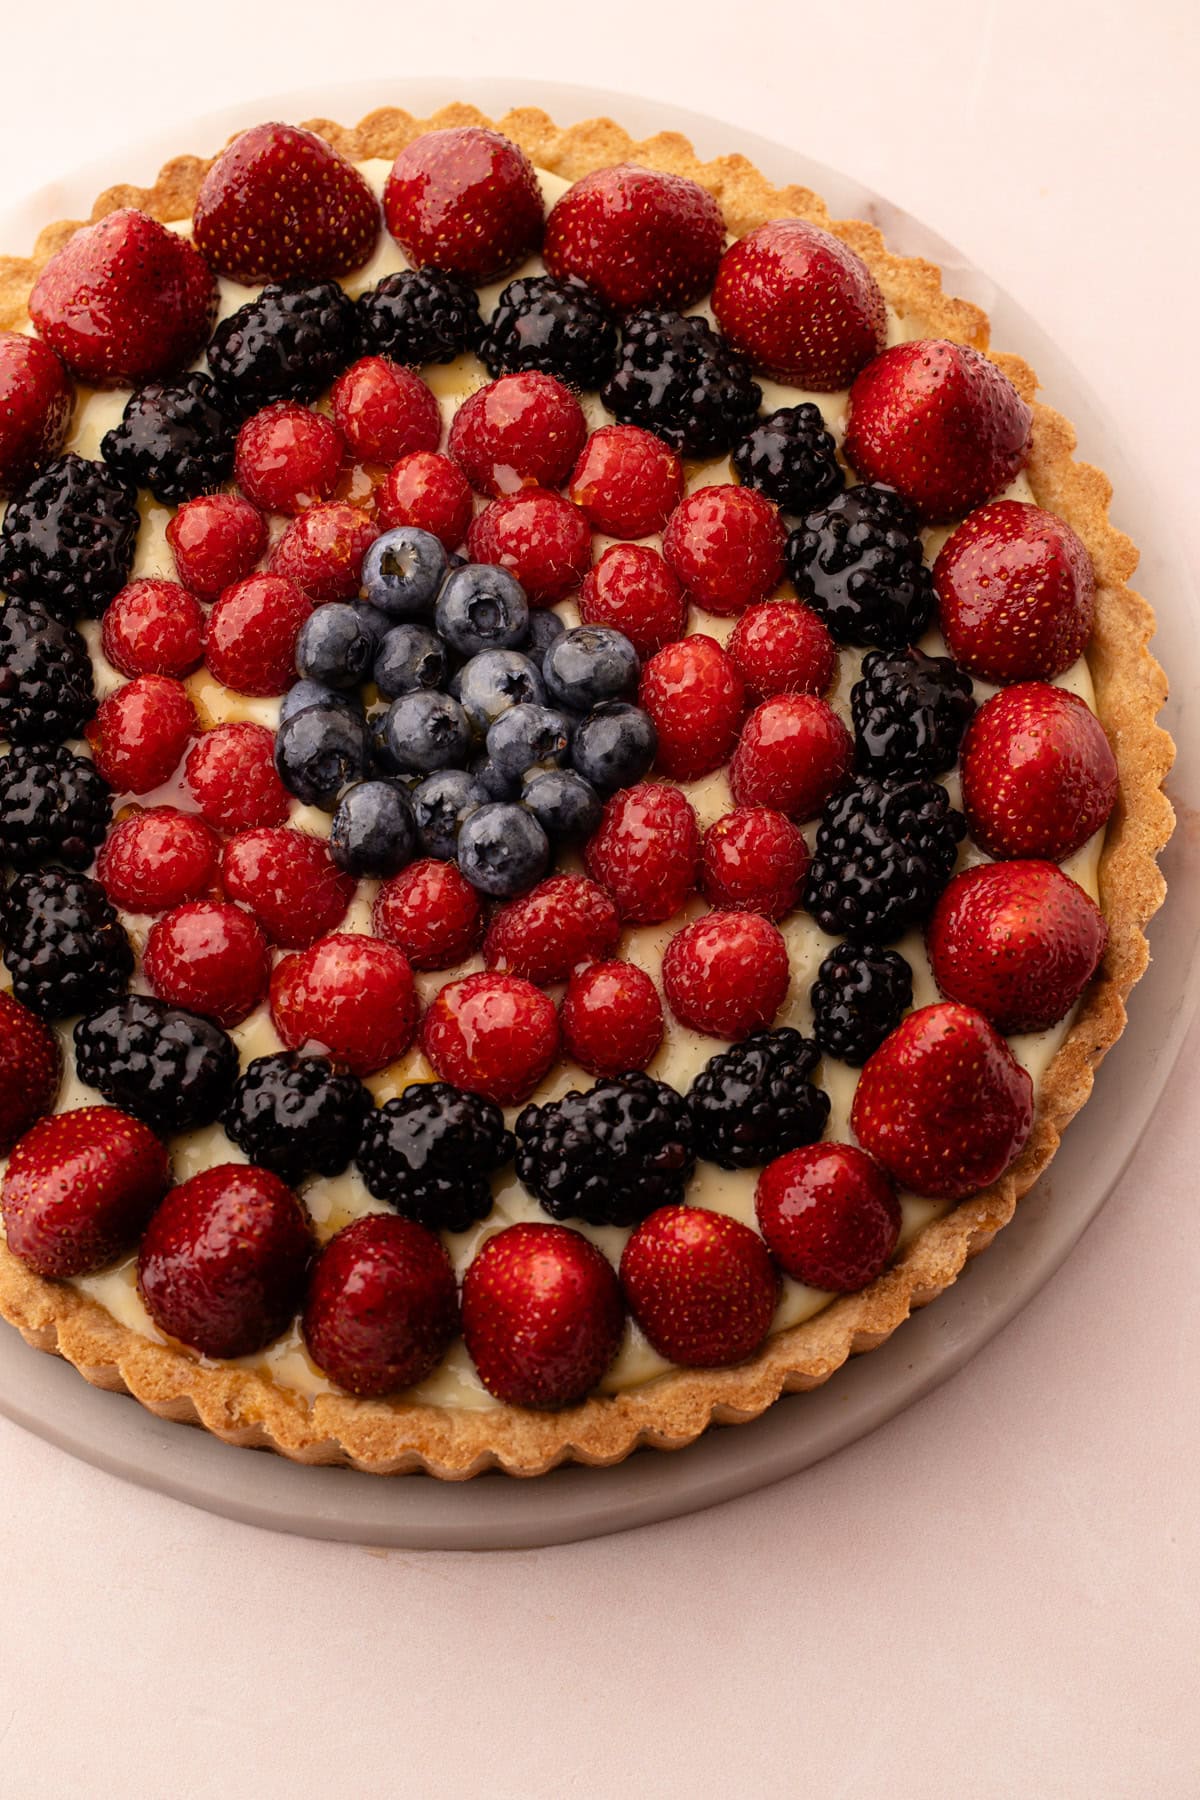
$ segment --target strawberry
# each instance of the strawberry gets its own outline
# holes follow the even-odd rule
[[[579,400],[560,382],[544,372],[533,370],[505,375],[475,391],[459,406],[449,429],[447,452],[479,493],[495,497],[529,486],[554,488],[567,477],[586,438],[587,426]]]
[[[267,728],[247,721],[223,724],[205,732],[189,751],[184,768],[184,781],[206,821],[218,829],[233,831],[253,826],[282,824],[288,816],[291,800],[279,777],[274,764],[274,734]]]
[[[465,960],[474,951],[483,935],[484,921],[480,897],[454,864],[425,858],[412,864],[381,884],[374,905],[372,922],[375,933],[403,950],[413,968],[420,971],[447,969]]]
[[[625,164],[590,172],[571,186],[554,205],[546,223],[543,255],[549,272],[560,279],[571,274],[581,278],[614,309],[625,312],[642,307],[685,308],[701,298],[713,283],[724,242],[724,224],[719,206],[709,193],[685,177]]]
[[[591,1074],[614,1076],[646,1068],[661,1045],[664,1029],[663,1011],[658,992],[650,976],[634,964],[618,961],[595,961],[572,973],[561,1008],[561,1025],[565,1048],[571,1057]]]
[[[161,674],[140,675],[114,691],[103,702],[85,731],[98,769],[115,792],[145,794],[164,783],[174,771],[200,727],[188,692],[179,682]]]
[[[334,934],[318,940],[313,946],[283,958],[275,967],[270,980],[270,1009],[275,1028],[287,1048],[301,1049],[308,1045],[322,1047],[360,1076],[374,1072],[400,1057],[410,1044],[417,1025],[419,1003],[410,965],[398,949],[377,939],[351,934]]]
[[[365,177],[324,139],[301,127],[273,122],[259,125],[240,133],[212,163],[200,187],[194,210],[194,242],[215,270],[244,286],[293,278],[341,277],[364,265],[373,254],[380,230],[380,206]]]
[[[686,797],[675,787],[658,783],[641,783],[617,793],[606,803],[602,823],[584,851],[588,874],[609,891],[626,923],[655,923],[672,917],[681,910],[695,886],[699,839],[696,815]]]
[[[9,994],[0,993],[0,1156],[5,1155],[36,1120],[51,1109],[60,1085],[62,1062],[59,1042],[53,1031]]]
[[[679,1022],[695,1032],[735,1041],[769,1025],[782,1005],[790,982],[787,946],[775,925],[759,914],[746,911],[711,912],[683,927],[670,939],[663,957],[662,976],[668,1005]]]
[[[211,1019],[227,1028],[242,1022],[265,996],[270,975],[270,953],[265,939],[256,922],[237,906],[215,902],[196,902],[177,907],[157,920],[148,934],[142,966],[151,990],[160,998]]]
[[[212,833],[201,819],[164,805],[133,813],[115,825],[97,858],[96,875],[114,905],[133,912],[160,913],[213,892],[217,873],[217,844]]]
[[[766,807],[743,807],[729,813],[713,823],[704,835],[701,860],[701,890],[711,906],[718,909],[751,911],[775,922],[796,908],[809,861],[809,851],[801,831],[783,814]]]
[[[445,456],[419,451],[402,458],[390,469],[379,491],[378,508],[380,519],[385,526],[411,525],[437,536],[448,551],[455,551],[464,542],[472,514],[472,498],[470,485],[460,469]]]
[[[288,949],[305,948],[340,924],[356,891],[356,881],[333,864],[325,839],[287,827],[264,827],[241,832],[225,845],[221,854],[221,873],[226,893],[252,913],[271,944]]]
[[[809,607],[784,601],[767,601],[741,614],[728,641],[728,651],[742,675],[751,698],[755,701],[786,693],[827,694],[837,670],[837,647],[823,619]]]
[[[669,520],[663,535],[663,555],[680,582],[702,607],[718,615],[732,615],[761,600],[778,585],[784,573],[785,532],[778,510],[754,489],[733,484],[718,484],[698,489],[681,502]]]
[[[688,1367],[716,1367],[739,1363],[757,1352],[770,1330],[778,1295],[778,1276],[763,1240],[746,1225],[727,1215],[692,1206],[674,1205],[655,1210],[628,1238],[621,1260],[620,1277],[630,1309],[652,1346],[669,1361]]]
[[[238,495],[222,493],[199,496],[180,507],[166,527],[166,536],[173,553],[178,577],[185,587],[205,600],[214,600],[227,587],[249,575],[266,549],[268,537],[267,521],[251,503]]]
[[[381,1396],[414,1385],[433,1372],[459,1330],[458,1288],[450,1260],[438,1236],[408,1219],[389,1215],[370,1215],[354,1220],[326,1243],[313,1270],[303,1317],[303,1332],[308,1351],[319,1368],[341,1388],[362,1398]]]
[[[738,806],[766,804],[800,822],[816,815],[849,771],[854,745],[847,728],[826,702],[807,693],[784,693],[763,701],[748,717],[730,767],[730,785]]]
[[[759,1177],[754,1202],[760,1230],[773,1256],[793,1279],[829,1292],[849,1293],[866,1287],[881,1274],[895,1251],[903,1217],[892,1181],[878,1163],[855,1145],[824,1141],[791,1150],[768,1165]]]
[[[641,544],[615,544],[608,548],[585,576],[577,603],[582,623],[605,625],[622,632],[631,641],[641,657],[647,658],[684,635],[687,627],[689,600],[657,549]]]
[[[963,804],[972,837],[992,857],[1034,857],[1059,862],[1074,854],[1106,822],[1116,802],[1119,786],[1116,762],[1102,725],[1082,698],[1061,688],[1034,682],[1011,686],[992,696],[976,714],[963,738],[959,757]]]
[[[992,1025],[974,1008],[947,1001],[927,1006],[907,1015],[865,1064],[852,1103],[851,1124],[858,1141],[903,1186],[936,1199],[959,1200],[995,1181],[1016,1157],[1028,1137],[1033,1121],[1033,1082]]]
[[[427,1010],[422,1028],[421,1045],[427,1058],[442,1078],[504,1106],[526,1100],[551,1066],[558,1051],[558,1023],[553,1003],[530,982],[517,976],[490,971],[471,975],[445,985]]]
[[[169,1185],[170,1173],[166,1150],[144,1123],[114,1108],[95,1105],[41,1119],[18,1143],[10,1158],[0,1193],[0,1208],[9,1250],[39,1275],[63,1279],[101,1269],[133,1245]]]
[[[384,210],[388,229],[414,267],[432,264],[480,284],[496,279],[537,251],[543,232],[543,202],[534,167],[519,147],[492,130],[460,126],[426,133],[410,142],[397,156],[384,188]]]
[[[312,601],[297,585],[279,574],[250,576],[226,589],[209,614],[206,637],[206,662],[212,674],[227,687],[245,695],[267,697],[283,694],[295,680],[295,650],[301,629],[312,608]]]
[[[468,552],[473,561],[505,567],[517,578],[533,605],[549,605],[579,588],[591,565],[592,537],[586,517],[572,502],[553,490],[527,486],[492,501],[473,520],[468,532]]]
[[[706,634],[694,633],[659,650],[643,668],[637,702],[651,717],[657,733],[656,768],[675,780],[695,780],[716,770],[726,761],[735,744],[744,709],[745,691],[741,675],[725,647]]]
[[[180,678],[198,667],[203,655],[204,615],[198,600],[178,583],[158,578],[143,578],[130,583],[117,594],[103,615],[101,648],[108,661],[127,677],[150,673]]]
[[[0,337],[0,500],[9,497],[44,463],[55,456],[65,441],[74,404],[73,387],[56,353],[39,339],[15,332],[1,332]]]
[[[886,337],[886,307],[878,284],[862,259],[835,235],[799,219],[775,219],[741,237],[722,256],[712,297],[713,312],[724,336],[758,368],[778,380],[819,393],[847,388],[866,363],[883,349]]]
[[[585,512],[593,529],[623,539],[639,539],[661,530],[684,495],[683,463],[674,451],[655,435],[631,424],[603,425],[589,437],[570,476],[568,491],[571,500]]]
[[[563,874],[541,881],[530,892],[500,908],[493,918],[483,944],[484,960],[489,968],[501,968],[541,986],[565,980],[577,965],[612,952],[620,935],[620,919],[614,902],[605,890],[583,876]]]
[[[203,346],[217,312],[217,285],[211,270],[192,243],[143,212],[125,207],[77,231],[43,268],[29,298],[29,312],[39,333],[79,378],[101,388],[134,385],[186,368]]]

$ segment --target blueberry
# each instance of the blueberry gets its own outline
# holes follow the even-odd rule
[[[526,655],[540,668],[551,645],[561,637],[566,629],[562,618],[551,609],[539,609],[530,613],[528,640],[524,647]]]
[[[398,771],[428,774],[440,769],[463,766],[469,753],[471,734],[467,717],[459,703],[446,694],[418,690],[402,695],[391,704],[385,729],[387,747]]]
[[[464,877],[480,891],[496,898],[509,898],[524,892],[535,885],[550,863],[550,849],[546,834],[531,813],[518,804],[490,803],[471,813],[462,823],[458,837],[457,863]]]
[[[552,842],[577,843],[590,837],[600,825],[603,804],[594,788],[573,769],[552,769],[533,772],[525,784],[521,796],[522,802],[538,821]]]
[[[445,861],[454,860],[459,826],[468,814],[489,802],[489,794],[463,770],[443,770],[427,778],[413,790],[411,798],[420,846],[424,854]]]
[[[597,706],[575,729],[571,753],[573,768],[603,795],[634,784],[649,771],[657,746],[657,734],[649,715],[636,706],[618,703]]]
[[[468,564],[448,576],[437,600],[435,618],[438,632],[459,655],[471,657],[485,650],[514,648],[525,640],[529,627],[529,607],[522,587],[508,571],[492,565]]]
[[[366,775],[370,757],[369,736],[365,719],[342,706],[316,705],[294,714],[277,731],[275,743],[275,764],[286,788],[303,802],[333,812],[341,789]]]
[[[305,620],[297,640],[296,667],[301,677],[340,689],[355,688],[369,671],[375,652],[375,639],[356,608],[348,604],[335,603],[318,606]]]
[[[411,862],[416,848],[416,827],[411,800],[401,784],[384,780],[367,780],[349,788],[342,797],[332,820],[329,845],[333,862],[353,876],[390,877]]]
[[[565,715],[552,709],[526,703],[509,708],[489,728],[486,740],[488,758],[503,774],[516,781],[536,765],[562,765],[568,758],[572,726]]]
[[[374,664],[374,680],[381,693],[389,699],[420,689],[438,690],[444,686],[446,675],[446,657],[441,640],[428,627],[414,623],[402,623],[387,631],[377,649]]]
[[[525,703],[545,704],[545,690],[539,671],[527,656],[515,651],[488,651],[472,658],[458,673],[456,684],[460,701],[471,723],[484,733],[493,721],[512,706]]]
[[[281,725],[295,715],[315,706],[335,707],[359,717],[362,710],[356,695],[337,691],[317,681],[302,679],[294,684],[281,699],[279,721]]]
[[[468,767],[472,778],[492,800],[512,800],[517,798],[520,785],[520,777],[511,777],[485,754],[475,758]]]
[[[366,601],[356,600],[351,603],[371,635],[376,647],[393,626],[394,622],[388,615]]]
[[[567,631],[550,646],[543,660],[543,674],[548,692],[556,703],[583,713],[594,706],[623,698],[636,689],[640,668],[637,652],[624,635],[608,627],[587,625]]]
[[[383,533],[367,550],[362,569],[363,589],[367,602],[393,619],[413,619],[430,615],[446,573],[447,562],[446,553],[439,540],[431,534],[411,526],[400,526]]]

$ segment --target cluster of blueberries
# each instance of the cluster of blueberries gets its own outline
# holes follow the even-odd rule
[[[617,630],[586,625],[569,631],[552,611],[531,612],[523,588],[506,569],[449,556],[436,536],[402,525],[379,536],[364,558],[362,599],[318,606],[304,624],[297,646],[298,681],[283,699],[275,755],[281,779],[299,800],[332,812],[330,851],[338,865],[356,876],[390,876],[419,854],[456,861],[468,882],[487,895],[505,899],[528,889],[547,871],[556,845],[580,842],[597,829],[604,797],[641,779],[653,761],[657,740],[650,716],[630,701],[639,677],[639,655]],[[382,702],[366,711],[359,688],[373,681]]]

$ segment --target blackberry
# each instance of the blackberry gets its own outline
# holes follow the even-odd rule
[[[691,456],[713,456],[729,450],[750,429],[761,399],[761,390],[751,377],[748,362],[728,345],[703,317],[644,310],[633,313],[625,322],[617,369],[602,391],[603,402],[618,420],[650,429],[679,452]]]
[[[60,746],[37,749],[14,747],[0,761],[0,857],[19,869],[31,869],[45,862],[76,869],[86,869],[106,835],[112,812],[111,790],[92,762]]]
[[[896,649],[914,641],[925,628],[933,607],[932,573],[924,562],[915,511],[887,486],[865,484],[847,490],[809,514],[790,536],[787,547],[788,568],[798,594],[822,615],[832,635],[840,642]]]
[[[147,490],[166,504],[180,504],[204,492],[215,491],[232,474],[235,428],[212,377],[202,373],[193,373],[171,382],[150,382],[132,394],[125,407],[121,423],[103,436],[100,449],[108,465],[130,482]]]
[[[0,586],[11,596],[36,599],[64,622],[77,613],[98,617],[128,578],[133,559],[139,523],[136,488],[101,463],[69,453],[48,465],[7,508],[0,532]]]
[[[788,1150],[817,1141],[823,1134],[830,1111],[829,1096],[810,1079],[821,1055],[819,1045],[790,1028],[759,1032],[710,1059],[692,1083],[688,1096],[698,1155],[727,1169],[764,1165]]]
[[[149,995],[129,995],[77,1022],[74,1031],[76,1069],[80,1079],[100,1092],[106,1100],[139,1118],[160,1133],[182,1132],[213,1123],[219,1116],[238,1071],[238,1055],[231,1038],[215,1023]]]
[[[370,1094],[354,1076],[333,1066],[327,1057],[288,1051],[256,1058],[237,1079],[221,1119],[228,1137],[256,1163],[295,1183],[306,1171],[330,1177],[343,1171],[354,1156],[362,1121],[370,1106]]]
[[[819,406],[809,402],[782,408],[759,420],[732,452],[732,465],[742,483],[760,491],[777,506],[794,514],[807,514],[824,506],[844,489],[844,474],[837,458],[835,440],[826,428]]]
[[[267,284],[260,293],[218,324],[208,347],[208,363],[226,403],[244,416],[278,399],[309,399],[326,387],[359,353],[358,317],[355,306],[337,282],[330,280],[310,284],[300,281]]]
[[[420,269],[401,271],[385,276],[375,288],[362,294],[357,304],[361,329],[366,349],[408,366],[450,361],[463,352],[477,347],[483,330],[475,289],[463,278],[430,265]]]
[[[92,663],[83,637],[71,626],[53,617],[38,602],[11,600],[0,609],[0,736],[13,742],[47,745],[78,735],[96,709]]]
[[[388,1202],[398,1213],[434,1230],[461,1232],[492,1211],[491,1174],[512,1159],[514,1141],[497,1104],[444,1082],[411,1084],[399,1097],[370,1112],[364,1123],[357,1158],[358,1167],[371,1194]]]
[[[133,955],[126,933],[102,888],[93,879],[53,870],[17,875],[4,897],[5,958],[16,997],[43,1019],[60,1019],[104,1004],[122,993],[133,970]]]
[[[528,370],[543,371],[576,390],[599,389],[614,371],[618,346],[617,329],[598,296],[579,278],[571,275],[560,281],[548,276],[515,279],[504,288],[480,344],[479,354],[493,376]]]
[[[948,657],[929,657],[913,646],[896,652],[876,651],[865,656],[860,679],[851,690],[851,707],[855,730],[857,767],[866,773],[907,775],[936,774],[951,768],[957,759],[960,742],[976,707],[971,679]]]
[[[932,780],[861,777],[833,796],[823,811],[806,883],[804,904],[827,933],[888,942],[927,916],[951,873],[966,824],[961,814],[951,808],[947,789]]]
[[[898,1024],[913,1002],[912,971],[907,961],[898,952],[866,944],[841,943],[824,957],[810,991],[816,1040],[826,1054],[854,1067],[861,1067]]]
[[[517,1174],[555,1219],[575,1217],[596,1225],[632,1226],[660,1206],[681,1201],[695,1161],[694,1129],[687,1102],[676,1090],[642,1073],[631,1073],[619,1078],[599,1080],[589,1092],[570,1091],[558,1102],[526,1106],[516,1120]]]

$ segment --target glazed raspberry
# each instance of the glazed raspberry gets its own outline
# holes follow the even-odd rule
[[[877,283],[861,257],[831,233],[800,219],[775,219],[740,238],[723,254],[712,297],[713,311],[724,336],[759,369],[777,379],[811,391],[832,392],[848,387],[863,366],[883,349],[886,336],[886,307]]]
[[[416,1029],[419,1006],[410,966],[398,948],[375,939],[351,934],[333,934],[279,961],[271,977],[270,1007],[275,1028],[288,1048],[321,1047],[359,1076],[370,1074],[404,1054]]]
[[[132,814],[115,825],[97,859],[96,875],[114,905],[138,913],[160,913],[212,892],[217,872],[217,844],[203,820],[165,805]]]
[[[578,969],[571,975],[561,1009],[561,1026],[565,1050],[587,1072],[600,1076],[614,1076],[645,1069],[661,1046],[664,1028],[663,1012],[658,992],[649,975],[633,964],[619,961],[597,961]]]
[[[240,1164],[222,1164],[204,1170],[172,1189],[149,1223],[138,1256],[138,1287],[149,1314],[162,1331],[206,1356],[223,1359],[253,1354],[278,1337],[300,1309],[315,1244],[305,1209],[279,1177],[264,1169]]]
[[[167,1187],[170,1176],[167,1152],[147,1126],[113,1107],[96,1106],[60,1113],[38,1121],[12,1152],[0,1191],[0,1208],[9,1250],[38,1274],[62,1280],[102,1268],[132,1246]]]
[[[61,1079],[62,1059],[58,1040],[51,1028],[9,994],[0,993],[0,1156],[6,1155],[38,1118],[52,1109]]]
[[[163,999],[198,1013],[227,1028],[242,1022],[266,995],[270,972],[270,956],[266,941],[256,922],[236,905],[213,902],[195,902],[175,908],[156,921],[147,938],[143,961],[144,972],[153,992]]]
[[[141,675],[114,691],[102,704],[85,730],[97,768],[114,791],[141,795],[163,784],[176,768],[199,724],[188,693],[178,682],[164,675]]]
[[[934,575],[940,626],[954,660],[977,676],[999,683],[1053,678],[1065,672],[1081,655],[1091,635],[1095,610],[1095,580],[1089,552],[1071,527],[1055,515],[1025,502],[1002,500],[980,508],[952,533],[935,560]]]
[[[748,717],[730,767],[730,784],[737,805],[768,804],[799,822],[815,816],[849,771],[854,742],[842,721],[823,700],[807,694],[782,694],[763,701]]]
[[[221,874],[227,895],[247,908],[272,944],[289,949],[305,948],[340,924],[353,897],[357,883],[333,864],[325,840],[287,827],[265,827],[242,832],[226,843],[221,855]]]
[[[203,734],[188,754],[184,770],[184,781],[209,825],[232,832],[249,827],[282,824],[288,816],[290,800],[274,766],[274,735],[268,728],[247,721],[219,725]]]
[[[489,968],[500,968],[542,987],[566,979],[580,963],[607,955],[615,948],[621,930],[618,912],[610,894],[583,876],[558,875],[541,882],[524,896],[502,907],[494,916],[483,944],[484,960]]]
[[[786,693],[827,694],[837,670],[837,647],[823,620],[807,606],[770,600],[741,614],[728,641],[727,650],[742,674],[749,696],[755,701]]]
[[[593,529],[619,538],[636,539],[660,531],[682,499],[684,488],[683,464],[673,450],[660,439],[635,425],[602,426],[589,437],[570,477],[568,495],[587,516]]]
[[[0,498],[6,498],[22,486],[39,467],[56,456],[66,438],[75,399],[72,384],[55,352],[39,339],[12,331],[0,334]]]
[[[313,605],[308,597],[297,585],[280,575],[253,575],[225,590],[209,615],[206,639],[206,659],[209,670],[223,685],[246,695],[266,697],[283,694],[295,679],[295,650],[300,631]]]
[[[435,1370],[459,1330],[458,1289],[450,1260],[438,1236],[407,1218],[372,1214],[355,1220],[326,1243],[313,1270],[303,1317],[303,1332],[309,1353],[319,1368],[342,1389],[363,1398],[382,1396],[418,1383]]]
[[[200,496],[182,505],[167,525],[166,536],[173,553],[178,577],[188,590],[207,600],[213,600],[227,587],[250,574],[267,548],[268,532],[266,519],[249,501],[237,495],[222,493]]]
[[[591,532],[584,514],[563,496],[549,489],[527,487],[491,502],[473,521],[468,532],[468,552],[474,561],[499,565],[510,570],[521,584],[531,602],[549,605],[578,588],[591,564]]]
[[[472,514],[472,498],[470,485],[460,469],[446,457],[426,452],[416,452],[403,458],[392,467],[378,492],[378,515],[386,527],[410,525],[435,535],[448,551],[455,551],[464,542]]]
[[[744,679],[724,647],[708,635],[695,633],[665,646],[653,656],[642,671],[637,702],[651,717],[657,732],[656,768],[663,774],[678,780],[695,780],[725,764],[736,742],[745,702]]]
[[[1075,853],[1106,822],[1116,802],[1119,784],[1116,762],[1101,723],[1079,696],[1045,684],[1026,682],[1000,691],[979,710],[968,728],[960,752],[963,804],[972,838],[992,857],[1042,857],[1058,863]]]
[[[525,1101],[549,1069],[558,1051],[558,1021],[553,1003],[529,981],[509,974],[487,972],[471,975],[446,985],[427,1010],[422,1029],[421,1047],[434,1068],[447,1081],[504,1105]]]
[[[362,560],[379,531],[367,510],[338,501],[311,506],[290,522],[272,552],[270,571],[294,583],[316,604],[353,599],[360,592]]]
[[[696,1207],[682,1205],[659,1208],[630,1235],[621,1257],[620,1276],[629,1308],[654,1348],[670,1361],[687,1367],[720,1367],[744,1361],[761,1346],[770,1329],[778,1296],[778,1276],[761,1237],[733,1217]]]
[[[587,427],[579,400],[557,380],[536,370],[500,377],[469,396],[459,408],[449,430],[448,453],[477,491],[490,497],[510,493],[525,485],[555,487],[566,479],[586,439]]]
[[[601,826],[584,851],[588,873],[611,893],[625,923],[654,923],[670,918],[680,911],[694,890],[699,847],[697,818],[689,802],[677,788],[666,784],[642,783],[617,793],[606,804]]]
[[[340,432],[357,456],[368,462],[387,464],[411,453],[436,451],[441,433],[441,416],[436,398],[426,384],[412,371],[383,356],[367,356],[354,363],[333,385],[331,396],[334,420]]]
[[[278,401],[249,418],[238,433],[235,451],[235,472],[238,485],[249,500],[265,511],[294,514],[333,493],[341,471],[346,446],[331,420],[291,401]]]
[[[790,984],[787,948],[777,928],[759,913],[727,911],[710,913],[682,928],[668,943],[663,959],[662,972],[665,996],[672,1012],[682,1025],[706,1035],[734,1040],[767,1027],[780,1009]]]
[[[1066,1016],[1095,972],[1105,947],[1108,928],[1096,903],[1052,862],[1016,860],[975,866],[952,877],[928,925],[927,940],[932,972],[942,994],[982,1011],[1003,1035],[1045,1030]]]
[[[578,275],[618,312],[649,306],[686,307],[702,297],[712,285],[726,232],[720,209],[711,195],[687,178],[626,163],[591,172],[572,185],[555,204],[546,223],[544,258],[552,276]]]
[[[101,646],[106,659],[124,675],[157,674],[180,678],[199,666],[203,655],[204,615],[197,599],[176,582],[155,578],[133,581],[114,598],[103,618]]]
[[[684,500],[671,516],[663,536],[663,555],[680,581],[701,606],[720,615],[732,615],[763,599],[783,579],[785,532],[777,510],[754,489],[728,484],[701,488]]]
[[[432,131],[413,140],[398,154],[383,191],[387,227],[415,268],[431,264],[481,284],[493,280],[526,259],[538,248],[543,232],[543,201],[534,168],[520,147],[492,130],[471,126]]]
[[[868,1286],[885,1269],[897,1246],[902,1212],[893,1184],[881,1166],[856,1146],[831,1142],[814,1144],[791,1150],[763,1169],[756,1188],[755,1207],[759,1227],[770,1251],[788,1275],[807,1285],[830,1292],[851,1293]]]
[[[716,821],[704,834],[701,864],[701,890],[712,907],[728,910],[755,912],[771,920],[779,920],[797,906],[809,860],[808,846],[798,828],[781,813],[762,806],[739,808]]]
[[[413,968],[420,971],[450,969],[471,955],[483,937],[484,921],[480,897],[454,864],[430,858],[416,861],[381,885],[373,907],[373,930],[403,951]]]
[[[606,625],[622,632],[644,659],[685,634],[688,617],[687,596],[657,550],[641,544],[620,544],[609,547],[584,577],[578,603],[582,623]]]

